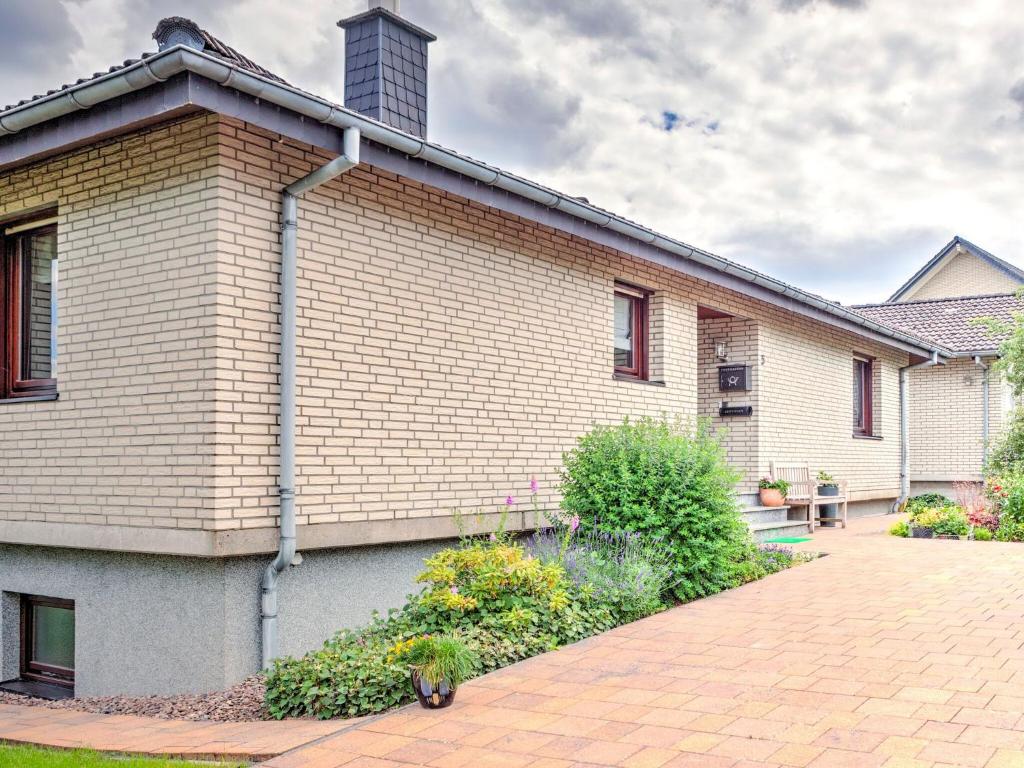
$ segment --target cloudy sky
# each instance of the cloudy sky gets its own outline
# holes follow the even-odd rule
[[[402,0],[402,14],[438,35],[431,49],[431,139],[594,202],[661,231],[845,303],[883,299],[956,233],[1016,264],[1024,265],[1024,9],[1018,0],[527,0]],[[163,15],[186,15],[288,80],[323,96],[342,99],[343,34],[334,22],[367,6],[360,0],[0,0],[0,104],[8,103],[154,48],[150,33]]]

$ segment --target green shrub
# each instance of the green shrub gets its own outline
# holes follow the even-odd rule
[[[1024,471],[1024,408],[1017,408],[1013,412],[1006,427],[1000,436],[991,443],[987,452],[986,473],[992,475],[1002,475]]]
[[[272,717],[311,716],[320,718],[351,717],[381,712],[413,700],[408,664],[400,657],[401,644],[426,634],[449,634],[464,643],[473,657],[471,675],[481,674],[605,631],[619,624],[608,605],[597,598],[591,585],[575,585],[561,565],[527,557],[522,545],[502,540],[495,542],[468,541],[458,548],[447,549],[428,559],[419,580],[427,585],[419,596],[411,596],[403,609],[376,617],[360,631],[340,631],[321,648],[300,658],[277,659],[268,673],[266,703]]]
[[[986,479],[986,494],[992,504],[992,511],[1000,518],[1000,525],[1007,520],[1012,523],[1024,523],[1024,472],[1012,472],[999,476],[991,476]]]
[[[1024,541],[1024,523],[1014,521],[1008,518],[1004,518],[995,534],[995,540],[1003,542],[1020,542]]]
[[[951,499],[939,493],[926,493],[909,498],[905,507],[905,511],[910,514],[912,521],[920,513],[930,509],[952,506],[955,506],[955,502]]]
[[[613,426],[599,426],[579,439],[577,447],[566,455],[562,480],[563,508],[571,515],[578,515],[584,528],[594,528],[610,533],[628,529],[662,541],[672,564],[674,578],[673,593],[680,599],[689,600],[714,593],[739,583],[742,560],[752,551],[747,528],[741,518],[734,491],[739,475],[727,465],[723,448],[705,421],[692,428],[683,428],[680,423],[646,418]]]
[[[899,521],[891,526],[889,529],[889,534],[898,537],[907,537],[910,535],[909,524],[905,521]]]
[[[388,657],[391,644],[379,639],[348,631],[341,631],[321,649],[310,653],[299,659],[277,659],[267,676],[266,703],[271,717],[308,716],[320,718],[350,717],[381,712],[407,702],[412,698],[408,667]]]
[[[973,534],[975,540],[980,541],[991,541],[993,538],[993,533],[989,529],[982,527],[975,527]]]
[[[911,521],[914,526],[932,529],[936,536],[960,536],[968,534],[970,526],[968,519],[964,511],[958,505],[919,508],[913,513]]]
[[[964,536],[968,534],[970,527],[966,514],[959,506],[953,506],[940,508],[938,517],[935,523],[930,526],[936,536]]]

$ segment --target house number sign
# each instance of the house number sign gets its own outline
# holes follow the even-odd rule
[[[748,365],[727,365],[718,367],[719,387],[719,391],[747,391],[750,389],[749,382],[750,378]]]

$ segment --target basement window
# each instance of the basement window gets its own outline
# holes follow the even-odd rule
[[[853,435],[863,437],[873,435],[873,374],[874,362],[872,358],[859,356],[855,356],[853,362]]]
[[[645,380],[648,378],[648,328],[649,324],[648,309],[649,292],[626,285],[616,283],[614,295],[614,372],[617,377]]]
[[[56,396],[57,267],[57,236],[55,218],[38,219],[0,225],[0,354],[0,399],[51,399]]]
[[[23,595],[21,601],[21,676],[24,680],[65,687],[74,687],[75,650],[75,620],[74,601],[33,595]]]

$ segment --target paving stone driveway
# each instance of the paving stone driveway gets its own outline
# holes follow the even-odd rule
[[[568,768],[572,766],[626,766],[630,768],[796,766],[864,768],[961,765],[997,767],[1024,766],[1024,545],[895,539],[880,532],[893,518],[852,521],[850,530],[817,533],[813,547],[831,553],[823,559],[709,599],[689,604],[464,684],[453,707],[431,713],[414,706],[364,723],[267,762],[268,768],[392,768],[396,766]]]

